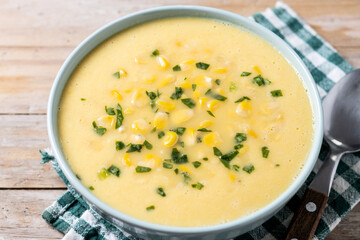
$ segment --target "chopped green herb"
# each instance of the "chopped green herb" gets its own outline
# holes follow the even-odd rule
[[[94,190],[96,189],[92,186],[89,186],[89,190],[93,191]]]
[[[180,164],[187,163],[188,161],[187,155],[186,154],[182,155],[177,149],[178,148],[174,148],[172,149],[171,158],[175,164]]]
[[[271,95],[274,97],[279,97],[283,96],[282,91],[280,90],[273,90],[272,92],[271,90]]]
[[[155,101],[154,100],[150,100],[150,106],[153,110],[156,106]],[[157,110],[156,109],[156,111],[157,111]]]
[[[150,211],[155,210],[155,206],[153,205],[150,206],[145,209],[148,211]]]
[[[234,146],[234,149],[237,150],[242,148],[244,146],[242,144],[238,144]]]
[[[107,130],[106,128],[102,127],[98,127],[95,121],[93,121],[92,124],[94,128],[94,130],[97,134],[101,136],[105,134]]]
[[[121,172],[119,168],[113,165],[111,165],[107,170],[108,172],[118,177],[119,177]]]
[[[187,183],[191,180],[191,179],[188,172],[184,171],[180,173],[182,174],[184,178],[184,182]]]
[[[158,95],[154,92],[150,92],[146,91],[146,95],[151,99],[149,100],[154,100],[157,96]]]
[[[208,161],[208,159],[209,158],[206,157],[202,158],[204,161]]]
[[[184,142],[183,141],[179,141],[178,143],[183,149],[184,147]]]
[[[116,120],[115,129],[117,129],[121,126],[124,119],[122,112],[122,108],[119,103],[118,105],[117,103],[116,112]]]
[[[241,73],[241,76],[248,76],[252,74],[249,72],[245,72],[245,71]]]
[[[78,180],[81,180],[81,177],[77,174],[75,174],[75,175]]]
[[[237,103],[241,102],[245,100],[251,100],[249,97],[245,96],[242,97],[234,102]]]
[[[259,86],[265,85],[265,81],[263,77],[260,75],[257,76],[253,78],[253,83],[257,84]]]
[[[196,141],[198,142],[196,143],[201,143],[202,142],[202,138],[201,137],[197,137]]]
[[[192,163],[195,168],[196,168],[200,167],[201,163],[202,162],[196,161]]]
[[[151,150],[153,147],[151,143],[149,143],[146,139],[144,142],[144,146],[149,150]]]
[[[181,98],[181,97],[183,93],[183,89],[180,87],[175,87],[175,92],[169,97],[174,100],[177,99]]]
[[[190,108],[194,108],[196,104],[194,100],[190,98],[183,98],[185,99],[181,99],[182,103],[186,105],[186,106]]]
[[[199,69],[206,70],[209,68],[210,64],[205,63],[201,62],[197,62],[199,63],[196,63],[196,67]]]
[[[182,136],[184,133],[186,129],[187,128],[181,127],[177,127],[179,128],[171,129],[169,130],[172,131],[179,135],[180,136]]]
[[[156,191],[160,196],[165,197],[166,195],[166,193],[165,193],[163,188],[162,187],[159,187],[159,189],[158,187]]]
[[[247,140],[247,137],[245,133],[236,133],[235,140],[236,143],[240,143]]]
[[[195,184],[190,185],[192,186],[192,187],[197,189],[200,190],[205,186],[199,182]]]
[[[207,111],[210,116],[215,117],[215,115],[209,110]]]
[[[113,75],[114,77],[119,79],[120,77],[120,72],[115,72]]]
[[[192,90],[195,91],[197,86],[196,84],[192,84]]]
[[[81,101],[86,101],[86,99],[84,98],[80,98]]]
[[[105,106],[105,110],[108,115],[115,115],[115,113],[114,108],[107,108],[107,106]]]
[[[158,49],[156,49],[152,52],[151,56],[153,56],[154,57],[159,55],[160,53]]]
[[[213,147],[213,151],[215,156],[220,156],[218,157],[222,156],[222,152],[216,147]]]
[[[137,174],[138,173],[150,172],[151,170],[151,168],[142,166],[137,166],[135,170],[136,170]]]
[[[166,134],[162,131],[160,131],[158,134],[158,138],[160,139]]]
[[[275,167],[280,167],[280,164],[275,164]]]
[[[229,90],[232,91],[236,90],[237,87],[235,83],[233,82],[231,82],[230,85]]]
[[[240,166],[234,164],[233,166],[232,164],[233,169],[238,172],[240,168]]]
[[[232,151],[228,153],[220,156],[220,160],[223,164],[225,167],[230,169],[230,161],[234,159],[232,158],[236,158],[234,157],[240,152],[236,151]]]
[[[219,94],[217,94],[211,91],[211,89],[208,89],[206,93],[204,94],[207,95],[217,100],[222,101],[224,101],[228,98]]]
[[[101,168],[98,172],[98,178],[101,180],[103,180],[110,176],[110,174],[106,168]]]
[[[211,132],[213,131],[205,128],[199,128],[201,129],[197,129],[197,131],[202,132]]]
[[[175,174],[178,174],[179,173],[179,169],[175,168],[177,169],[174,169]]]
[[[256,169],[255,168],[252,164],[248,164],[250,165],[247,165],[243,167],[243,171],[244,171],[250,174],[252,172]]]
[[[221,81],[220,79],[216,79],[215,82],[217,85],[220,85]]]
[[[263,158],[267,158],[269,154],[270,150],[267,148],[269,147],[263,146],[261,150],[262,150],[262,154]]]
[[[173,71],[181,71],[181,67],[178,65],[177,65],[173,67]]]
[[[143,145],[141,144],[130,144],[130,146],[128,150],[126,151],[127,153],[134,152],[141,152]]]
[[[172,169],[173,167],[173,165],[169,163],[165,162],[163,162],[163,167],[167,169]]]
[[[151,131],[151,133],[152,133],[156,132],[157,128],[158,127],[154,127]]]

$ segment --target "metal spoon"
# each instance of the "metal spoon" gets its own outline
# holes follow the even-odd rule
[[[339,162],[344,153],[348,153],[355,152],[360,150],[360,69],[357,69],[343,77],[331,90],[325,98],[323,102],[324,118],[324,137],[330,148],[330,152],[318,172],[316,176],[306,191],[304,195],[298,210],[295,214],[289,227],[285,240],[307,240],[312,239],[325,206],[329,195],[336,170]]]

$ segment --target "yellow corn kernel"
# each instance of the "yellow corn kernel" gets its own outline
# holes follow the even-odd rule
[[[168,76],[162,80],[158,83],[158,87],[163,87],[170,83],[174,81],[174,76],[170,75],[171,76]]]
[[[219,134],[216,132],[211,132],[213,133],[206,134],[203,139],[203,141],[206,145],[211,146],[216,146],[221,143],[221,140]]]
[[[194,98],[198,99],[200,96],[200,92],[197,88],[194,92],[193,90],[193,98]]]
[[[177,125],[185,122],[189,120],[193,117],[194,113],[193,110],[189,109],[183,109],[174,112],[170,114],[170,117],[171,121]]]
[[[239,154],[242,154],[248,151],[249,148],[246,144],[245,146],[241,148],[238,150]]]
[[[127,76],[127,72],[122,68],[120,69],[119,70],[120,77],[126,77]]]
[[[123,164],[127,166],[131,166],[132,164],[130,157],[130,154],[129,153],[125,153],[123,158],[122,161],[123,159]]]
[[[168,124],[168,115],[165,113],[161,112],[157,112],[155,115],[154,120],[154,127],[156,127],[158,129],[162,130],[166,128],[167,128]]]
[[[157,166],[161,164],[161,160],[162,160],[160,157],[156,156],[153,154],[147,154],[145,157],[146,160],[148,161],[152,161],[154,162],[154,166]]]
[[[131,143],[136,144],[142,144],[144,143],[146,139],[145,139],[144,135],[137,133],[139,134],[134,134],[130,135],[130,137],[129,138]]]
[[[216,92],[219,94],[220,94],[224,95],[225,93],[224,89],[220,88],[219,88],[215,90],[217,91]]]
[[[185,89],[189,89],[193,86],[192,85],[190,82],[186,81],[185,81],[181,83],[180,82],[179,86]]]
[[[122,100],[122,95],[116,90],[112,90],[111,93],[117,100]]]
[[[175,109],[175,104],[172,102],[165,100],[160,99],[156,101],[156,103],[159,107],[168,111],[171,111]]]
[[[227,72],[227,69],[225,68],[215,68],[217,69],[212,69],[211,72],[216,73],[222,73],[220,74],[225,73]]]
[[[156,60],[158,64],[161,68],[166,69],[168,66],[169,68],[169,63],[168,61],[164,56],[160,55],[161,56],[158,56],[157,55]]]
[[[236,116],[233,110],[228,110],[227,114],[228,112],[228,117],[234,118]]]
[[[200,76],[195,77],[195,83],[198,85],[196,86],[208,87],[206,88],[211,88],[212,84],[212,78],[202,75],[198,75]]]
[[[132,92],[132,88],[128,88],[124,89],[125,94],[126,93],[128,93]]]
[[[140,64],[144,64],[147,63],[138,57],[135,57],[134,59],[135,63]]]
[[[260,108],[261,109],[261,113],[266,116],[268,116],[274,113],[273,109],[270,109],[267,104],[263,104]]]
[[[181,48],[182,44],[181,42],[177,42],[176,44],[179,48],[180,46]]]
[[[235,174],[231,172],[229,172],[228,175],[231,181],[235,182],[236,178]]]
[[[140,120],[136,120],[132,123],[131,127],[133,131],[133,132],[138,133],[145,134],[149,131],[150,125],[143,119],[138,119]]]
[[[201,122],[200,123],[199,128],[203,128],[213,125],[213,122],[209,120],[205,120]]]
[[[207,101],[208,101],[208,98],[206,97],[202,97],[199,99],[199,103],[201,107],[205,106]]]
[[[145,94],[145,90],[141,88],[137,89],[136,89],[131,99],[131,103],[137,106],[141,106],[145,105],[145,104],[147,101]]]
[[[134,112],[133,109],[129,108],[124,108],[123,113],[125,115],[129,115],[133,113]]]
[[[155,82],[156,81],[156,77],[154,76],[150,77],[147,77],[143,79],[143,82],[147,84],[150,84]]]
[[[208,109],[212,112],[214,111],[217,106],[218,108],[218,106],[220,102],[219,100],[211,100],[211,101],[207,103],[207,105]]]
[[[115,122],[115,118],[112,116],[103,116],[97,119],[99,127],[100,126],[111,127],[113,126]]]
[[[183,62],[180,64],[180,66],[182,71],[186,71],[192,69],[194,65],[195,61],[193,60],[188,60]]]
[[[164,138],[163,143],[164,146],[171,147],[176,144],[178,140],[178,136],[175,132],[171,131],[169,131],[165,134]]]
[[[255,65],[253,68],[258,74],[261,74],[261,71],[258,66]]]
[[[182,137],[183,141],[184,140],[186,146],[191,146],[195,144],[196,142],[196,130],[193,128],[187,128],[183,136]]]
[[[238,105],[236,109],[236,112],[239,116],[246,117],[250,114],[251,110],[251,104],[246,100],[245,100],[238,104]]]
[[[246,131],[248,135],[253,136],[251,137],[257,138],[257,134],[255,133],[256,132],[251,129],[247,129],[247,131]]]
[[[188,168],[183,165],[181,165],[180,164],[179,169],[181,172],[186,172],[190,174],[191,173]]]

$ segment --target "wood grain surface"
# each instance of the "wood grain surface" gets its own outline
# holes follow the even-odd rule
[[[60,239],[63,235],[47,225],[40,215],[43,209],[49,205],[64,192],[65,186],[49,164],[41,166],[38,150],[49,146],[46,129],[46,106],[50,88],[57,72],[66,58],[81,41],[98,28],[111,21],[132,12],[152,7],[167,5],[201,5],[214,7],[230,11],[244,16],[248,16],[275,5],[275,0],[256,1],[252,0],[139,0],[70,1],[40,0],[0,0],[0,239]],[[360,67],[360,0],[325,0],[321,1],[305,0],[285,1],[320,34],[327,40],[355,67]],[[328,240],[351,240],[360,239],[360,207],[356,206],[326,239]]]

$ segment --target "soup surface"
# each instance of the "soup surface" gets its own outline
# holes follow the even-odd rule
[[[274,48],[258,37],[229,24],[207,19],[193,18],[175,18],[155,21],[140,25],[117,34],[100,45],[88,55],[74,71],[63,93],[59,113],[59,129],[63,149],[72,168],[84,185],[96,196],[109,205],[130,216],[157,224],[176,226],[205,226],[227,222],[249,214],[267,205],[287,189],[301,169],[311,147],[313,135],[313,116],[307,93],[294,69]]]

